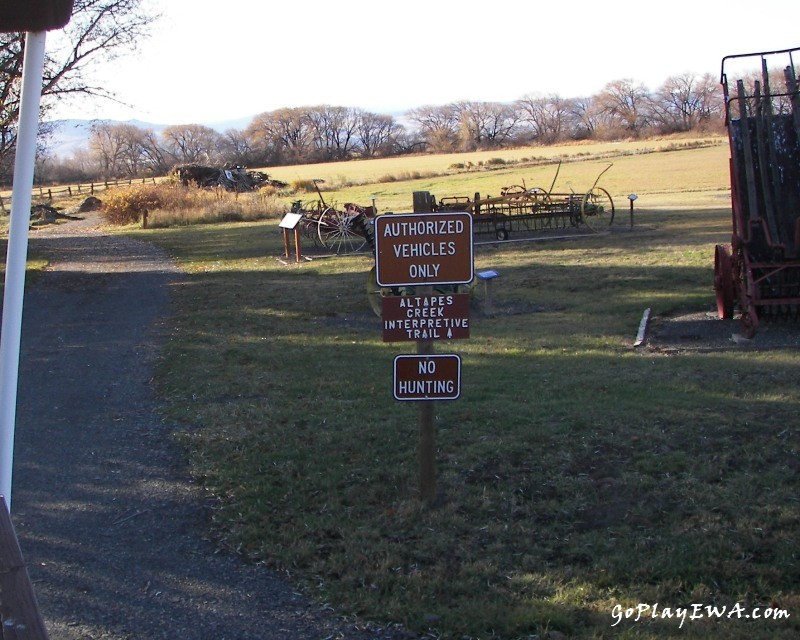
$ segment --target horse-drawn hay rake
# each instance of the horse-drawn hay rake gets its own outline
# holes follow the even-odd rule
[[[305,206],[299,200],[292,203],[291,213],[301,213],[300,230],[303,236],[313,241],[315,246],[327,249],[338,255],[360,252],[368,242],[369,232],[369,220],[375,216],[375,206],[365,207],[347,202],[342,210],[326,203],[318,186],[319,180],[313,180],[320,200],[310,206]]]
[[[576,227],[583,223],[591,230],[597,232],[605,230],[612,224],[614,215],[614,203],[609,193],[597,185],[601,177],[613,165],[608,165],[598,176],[591,188],[584,193],[557,193],[552,191],[560,169],[560,162],[549,190],[539,187],[528,188],[523,185],[504,186],[499,196],[482,198],[477,192],[473,199],[466,197],[444,197],[437,202],[435,196],[426,192],[414,192],[414,210],[439,212],[466,211],[473,215],[473,229],[475,234],[492,234],[499,240],[507,240],[511,233],[529,232]]]
[[[800,314],[800,105],[795,58],[800,49],[776,51],[723,57],[721,78],[726,106],[726,122],[731,150],[732,238],[730,245],[717,245],[715,249],[714,282],[718,313],[721,318],[733,318],[735,306],[741,311],[740,323],[742,336],[753,337],[762,318],[798,318]],[[735,81],[728,76],[733,63],[751,64],[756,61],[760,68]],[[779,84],[768,68],[768,63],[778,59],[783,65],[781,82],[786,91],[773,89]]]

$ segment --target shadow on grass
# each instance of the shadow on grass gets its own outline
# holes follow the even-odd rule
[[[800,517],[795,497],[798,443],[790,426],[797,411],[797,354],[725,354],[642,357],[625,348],[622,339],[639,320],[643,292],[667,308],[709,299],[706,268],[692,266],[546,264],[533,252],[528,264],[505,267],[497,304],[535,303],[535,312],[475,318],[472,339],[439,348],[463,354],[463,398],[436,406],[440,502],[427,510],[416,501],[416,415],[413,407],[391,401],[392,353],[413,351],[413,346],[380,344],[380,324],[368,311],[359,286],[365,274],[299,268],[270,273],[247,271],[199,274],[181,285],[180,307],[191,310],[168,352],[161,385],[172,416],[186,421],[197,473],[220,501],[214,524],[221,541],[254,558],[288,568],[319,597],[366,616],[400,620],[419,632],[434,628],[448,637],[490,634],[509,638],[554,629],[582,637],[609,633],[611,608],[619,602],[660,602],[676,608],[692,602],[796,605],[800,570],[794,551]],[[669,620],[626,628],[631,637],[713,637],[721,625],[695,624],[688,632]],[[725,637],[791,637],[798,629],[792,620],[755,629],[725,620]]]

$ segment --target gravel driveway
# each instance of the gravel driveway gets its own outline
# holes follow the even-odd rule
[[[12,516],[51,640],[159,638],[172,640],[319,639],[327,638],[392,639],[413,637],[402,630],[349,624],[299,595],[285,577],[218,551],[204,536],[203,492],[186,477],[180,452],[170,439],[171,427],[156,412],[151,380],[159,345],[168,327],[170,288],[183,277],[167,256],[151,245],[103,233],[95,214],[87,214],[85,219],[31,232],[30,252],[50,258],[51,268],[27,287],[24,312]]]

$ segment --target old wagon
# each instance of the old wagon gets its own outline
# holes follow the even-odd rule
[[[732,318],[738,307],[742,336],[753,337],[761,320],[767,318],[797,318],[800,307],[800,99],[798,95],[796,60],[799,48],[777,51],[735,55],[723,57],[721,79],[725,101],[725,115],[731,152],[730,165],[732,208],[732,236],[730,245],[716,245],[714,260],[714,283],[718,313],[721,318]],[[737,78],[733,74],[733,68],[741,69]]]

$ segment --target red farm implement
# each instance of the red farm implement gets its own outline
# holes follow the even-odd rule
[[[718,245],[715,249],[714,283],[718,311],[720,318],[732,318],[737,307],[741,313],[740,321],[742,336],[753,337],[762,319],[773,318],[797,319],[800,314],[800,98],[798,94],[796,59],[800,48],[723,57],[721,80],[725,100],[726,120],[731,152],[730,166],[732,201],[732,239],[730,245]]]

